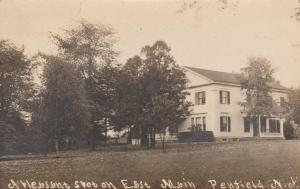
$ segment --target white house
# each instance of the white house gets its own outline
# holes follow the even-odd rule
[[[193,103],[191,115],[185,119],[178,129],[179,132],[185,132],[190,131],[193,129],[205,131],[212,131],[216,139],[226,140],[229,139],[236,139],[252,137],[284,138],[283,131],[283,125],[284,119],[277,115],[272,115],[272,117],[261,117],[258,122],[258,124],[253,124],[246,119],[239,102],[243,101],[245,97],[241,89],[238,74],[221,72],[189,67],[184,67],[187,77],[190,81],[187,88],[190,94],[187,98],[187,100]],[[287,99],[288,91],[286,88],[277,83],[272,84],[272,97],[276,102],[281,103]]]

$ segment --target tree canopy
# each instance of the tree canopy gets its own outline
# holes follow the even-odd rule
[[[53,38],[58,48],[60,54],[66,58],[70,62],[76,65],[77,69],[80,71],[82,79],[84,80],[84,86],[89,104],[90,124],[93,126],[91,130],[91,142],[93,147],[96,130],[97,131],[104,132],[107,139],[107,130],[108,120],[113,110],[113,102],[115,77],[118,67],[116,59],[118,52],[113,48],[116,41],[115,33],[111,27],[104,25],[95,25],[85,21],[81,21],[79,24],[71,29],[65,31],[65,35],[52,35]]]
[[[256,116],[260,115],[267,116],[271,115],[273,112],[273,106],[276,104],[273,101],[271,94],[272,86],[275,80],[273,76],[275,70],[267,59],[262,57],[253,57],[249,58],[247,67],[242,68],[241,80],[241,88],[245,93],[246,98],[244,103],[243,101],[241,104],[248,116]]]
[[[88,121],[89,117],[87,109],[87,103],[84,88],[83,81],[77,68],[66,60],[60,57],[52,56],[44,56],[46,63],[43,74],[43,83],[44,87],[42,91],[38,109],[35,116],[37,122],[42,129],[42,131],[45,135],[47,142],[52,143],[53,148],[54,142],[65,143],[68,145],[80,145],[80,139],[86,135],[88,128]]]
[[[15,117],[15,116],[19,117],[21,111],[28,111],[28,100],[30,99],[33,85],[31,72],[34,66],[30,60],[24,54],[24,50],[18,48],[13,44],[8,41],[4,40],[0,40],[0,119],[7,120],[10,116]]]
[[[183,118],[189,114],[188,108],[190,104],[185,98],[188,93],[185,90],[187,79],[184,72],[176,63],[172,56],[170,47],[163,41],[157,41],[152,45],[143,47],[141,51],[141,56],[136,56],[128,60],[122,70],[120,76],[122,79],[120,87],[119,97],[121,105],[125,105],[130,109],[124,108],[118,109],[119,120],[125,120],[128,125],[138,127],[141,134],[141,144],[145,146],[149,145],[154,146],[155,142],[156,134],[161,134],[165,136],[167,127],[171,131],[175,131]]]

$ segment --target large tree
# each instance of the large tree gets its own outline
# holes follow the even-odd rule
[[[243,109],[244,114],[245,113],[249,120],[253,121],[254,124],[259,124],[260,117],[270,116],[275,114],[276,115],[282,112],[281,108],[274,101],[271,94],[272,90],[272,86],[275,81],[273,75],[275,71],[268,59],[261,57],[252,57],[248,59],[248,63],[247,67],[242,68],[241,79],[241,88],[245,95],[245,100],[240,103]]]
[[[119,53],[113,49],[116,41],[115,33],[111,27],[103,25],[96,25],[83,21],[81,21],[79,25],[69,30],[66,30],[64,35],[52,35],[52,37],[55,41],[61,54],[66,57],[69,61],[75,64],[80,71],[81,76],[84,80],[87,97],[89,101],[89,111],[91,115],[90,124],[93,126],[91,130],[91,145],[93,149],[95,142],[94,140],[96,131],[100,129],[105,133],[105,142],[107,138],[107,130],[109,117],[113,110],[111,100],[114,94],[113,84],[115,80],[115,74],[118,66],[116,64],[116,57]]]
[[[127,79],[129,88],[123,88],[124,94],[126,94],[124,98],[125,100],[129,99],[130,114],[127,110],[120,113],[123,117],[130,116],[131,121],[128,122],[128,125],[133,125],[139,128],[142,146],[148,146],[153,147],[155,144],[156,134],[161,134],[163,139],[166,133],[167,128],[171,131],[175,130],[182,119],[189,113],[188,108],[190,104],[185,99],[186,95],[185,88],[187,83],[187,79],[184,72],[176,63],[172,56],[170,47],[163,41],[156,41],[153,45],[143,47],[141,53],[141,57],[135,57],[127,61],[127,63],[123,69],[127,75]]]
[[[300,87],[296,88],[291,89],[289,96],[289,100],[288,101],[286,104],[287,105],[289,110],[290,110],[288,115],[289,120],[292,120],[299,125],[300,125]]]
[[[112,116],[112,121],[115,126],[114,129],[116,131],[121,131],[127,129],[128,131],[128,143],[132,143],[132,137],[134,130],[137,137],[140,129],[139,126],[141,122],[142,110],[142,103],[143,95],[141,91],[142,67],[142,59],[138,56],[132,57],[134,58],[129,58],[125,64],[120,69],[117,75],[118,82],[116,83],[115,110],[113,118]]]
[[[0,138],[2,146],[7,144],[11,145],[19,140],[19,136],[23,135],[24,133],[26,123],[25,122],[25,117],[30,115],[30,103],[32,99],[31,97],[33,93],[32,71],[34,67],[34,65],[31,60],[24,55],[24,49],[16,47],[15,45],[10,42],[6,40],[0,40],[0,123],[1,127],[0,132]],[[3,147],[1,151],[5,150]]]
[[[242,103],[243,106],[248,115],[252,116],[261,115],[270,115],[272,112],[273,102],[271,94],[272,84],[275,81],[273,75],[275,71],[272,67],[270,63],[266,58],[258,57],[252,57],[248,59],[248,63],[247,67],[242,68],[241,81],[241,88],[245,91],[246,97],[245,102]]]
[[[171,48],[163,41],[157,41],[151,46],[146,46],[142,48],[142,54],[144,57],[143,80],[142,80],[144,96],[144,112],[146,132],[150,135],[151,146],[155,146],[155,141],[156,133],[165,134],[166,129],[175,130],[181,120],[189,113],[187,108],[190,104],[185,99],[188,93],[184,91],[187,83],[187,79],[184,72],[176,63],[171,53]],[[145,128],[141,131],[145,132]]]
[[[13,44],[8,41],[4,40],[0,40],[0,119],[14,122],[14,119],[21,116],[20,112],[29,110],[28,102],[32,93],[33,86],[32,77],[32,70],[34,66],[30,60],[24,54],[24,50],[18,48]],[[10,119],[11,116],[13,119]]]
[[[74,145],[79,146],[84,141],[84,137],[87,130],[88,114],[83,81],[77,68],[72,64],[63,58],[54,56],[44,56],[46,63],[43,73],[43,85],[44,87],[39,98],[38,107],[33,117],[35,124],[40,126],[46,138],[45,142],[49,143],[57,152],[61,146],[68,148],[72,148]]]

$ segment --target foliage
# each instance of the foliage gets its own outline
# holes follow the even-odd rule
[[[253,57],[249,59],[247,67],[241,69],[242,71],[241,78],[241,90],[245,91],[246,97],[245,102],[241,102],[241,105],[248,116],[256,116],[261,115],[268,116],[274,113],[273,108],[276,103],[274,103],[271,94],[271,86],[274,81],[273,75],[275,71],[272,67],[270,63],[267,59],[260,57]]]
[[[170,52],[171,50],[169,46],[163,41],[157,41],[151,46],[145,46],[142,50],[142,55],[146,58],[142,61],[144,62],[142,86],[143,86],[144,106],[144,110],[145,118],[144,122],[148,127],[150,133],[151,143],[153,145],[155,141],[155,132],[164,133],[167,128],[173,129],[178,126],[179,122],[181,122],[183,118],[189,114],[188,108],[190,104],[185,99],[188,93],[184,91],[187,83],[187,79],[184,73],[176,63]]]
[[[0,40],[0,128],[0,133],[1,153],[15,153],[16,149],[16,145],[21,143],[26,127],[26,116],[30,115],[30,109],[32,101],[31,97],[34,91],[34,86],[32,80],[32,71],[35,66],[30,59],[27,58],[24,54],[24,50],[17,47],[13,44],[6,40]]]
[[[30,100],[33,91],[32,90],[33,86],[32,79],[32,70],[34,66],[30,60],[24,55],[24,50],[18,48],[13,44],[8,41],[0,40],[0,119],[5,120],[9,122],[14,122],[15,118],[20,119],[21,116],[20,112],[29,110]]]
[[[146,46],[142,48],[141,54],[143,58],[136,56],[133,58],[128,60],[123,69],[121,77],[124,79],[124,85],[119,94],[120,102],[119,106],[126,104],[130,109],[122,109],[116,113],[120,116],[116,119],[125,120],[126,125],[138,127],[141,133],[141,144],[145,146],[149,146],[149,139],[151,142],[151,146],[155,146],[155,138],[156,134],[161,134],[165,137],[167,127],[172,131],[177,130],[177,127],[184,117],[189,114],[188,108],[190,103],[186,102],[185,98],[188,93],[184,92],[187,81],[185,74],[176,63],[170,52],[171,50],[169,46],[163,41],[157,41],[151,46]]]
[[[184,13],[191,10],[198,12],[204,7],[205,3],[213,3],[217,6],[216,8],[220,11],[222,11],[226,9],[234,9],[238,6],[239,2],[239,0],[216,0],[212,1],[194,0],[183,0],[177,12],[178,13]]]
[[[196,133],[188,132],[181,132],[178,137],[180,142],[184,143],[199,142],[213,142],[215,139],[212,131],[201,131]]]
[[[55,41],[60,53],[67,57],[70,61],[78,65],[78,66],[84,79],[94,76],[94,71],[98,69],[102,65],[109,64],[115,61],[115,59],[118,54],[113,48],[114,44],[116,40],[113,29],[111,27],[103,25],[96,25],[89,23],[85,21],[81,21],[79,25],[69,30],[65,30],[65,36],[56,35],[52,34],[52,37]]]
[[[296,132],[295,128],[296,129],[293,125],[294,124],[292,124],[288,121],[287,120],[284,124],[284,129],[283,127],[284,131],[284,135],[285,139],[292,139],[297,138]]]
[[[41,94],[41,98],[39,98],[37,103],[38,107],[36,113],[35,111],[33,117],[34,125],[40,126],[44,135],[45,135],[47,142],[53,145],[55,142],[59,142],[62,146],[67,145],[67,148],[71,148],[74,145],[79,146],[83,139],[82,137],[86,136],[87,124],[88,120],[87,105],[83,84],[80,74],[76,67],[62,58],[53,56],[44,56],[46,63],[43,74],[43,82],[44,88]]]
[[[141,115],[142,117],[142,98],[141,83],[142,75],[141,77],[142,71],[142,60],[139,56],[135,56],[135,57],[128,59],[126,63],[119,69],[117,76],[116,90],[115,103],[115,110],[111,120],[114,125],[114,130],[119,131],[127,129],[128,131],[128,142],[131,143],[131,139],[135,134],[135,136],[139,135],[139,129],[138,125],[142,122]]]
[[[96,25],[83,21],[82,20],[78,26],[66,31],[64,36],[56,35],[52,35],[52,37],[56,43],[59,51],[66,59],[75,64],[81,75],[84,80],[84,84],[89,104],[88,109],[91,116],[90,119],[91,131],[90,129],[91,137],[91,145],[94,149],[94,141],[96,130],[105,132],[105,136],[107,137],[107,132],[108,120],[113,110],[113,105],[112,101],[114,94],[115,73],[117,72],[117,68],[115,59],[118,54],[114,49],[114,45],[116,41],[115,34],[111,27],[103,25]]]
[[[289,94],[289,99],[287,103],[288,108],[290,111],[288,117],[289,115],[289,119],[294,120],[296,124],[300,125],[300,88],[294,88],[293,90],[292,88]]]

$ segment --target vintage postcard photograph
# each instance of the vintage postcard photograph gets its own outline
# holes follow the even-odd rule
[[[0,189],[300,189],[300,1],[296,0],[0,0]]]

